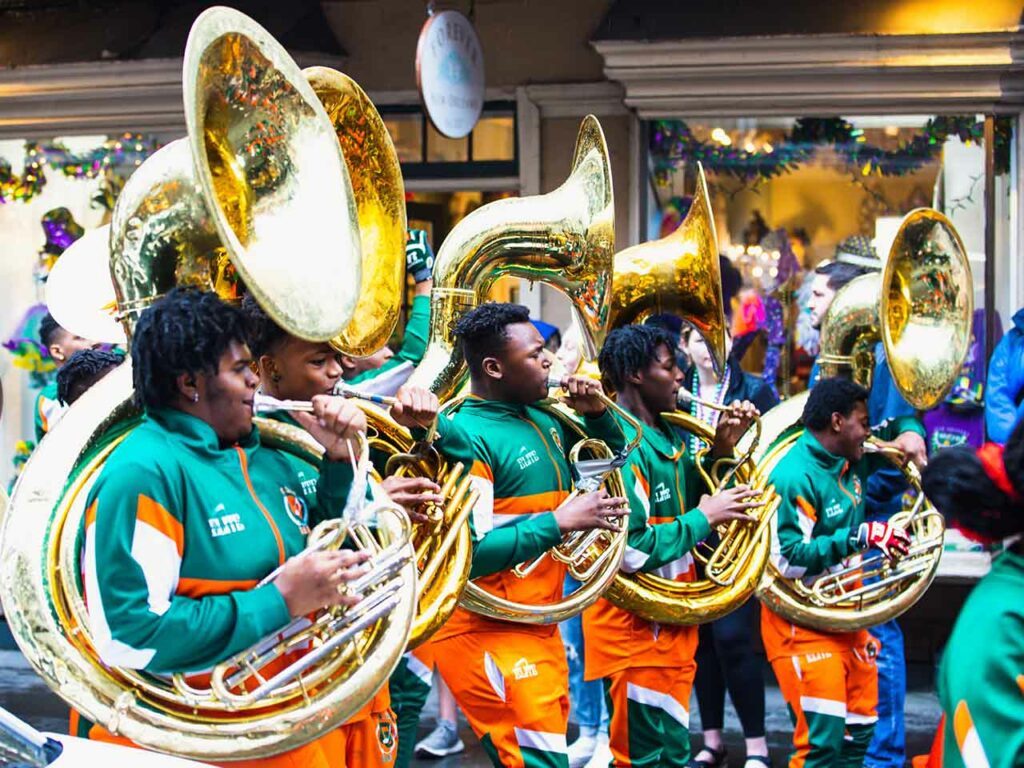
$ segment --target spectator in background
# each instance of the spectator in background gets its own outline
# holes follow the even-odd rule
[[[56,377],[57,399],[63,406],[68,407],[78,400],[89,388],[124,361],[124,355],[115,351],[99,349],[85,349],[74,353],[59,370]]]
[[[59,371],[67,362],[72,355],[81,350],[95,348],[97,344],[72,333],[59,325],[50,313],[40,321],[39,330],[40,342],[50,355]],[[36,400],[34,416],[36,441],[40,440],[56,423],[66,410],[66,406],[62,405],[58,398],[56,379],[41,390]]]
[[[990,441],[1004,445],[1024,412],[1024,331],[1024,308],[1016,312],[1012,318],[1013,326],[995,348],[989,362],[987,384],[987,391],[985,395],[985,424]]]
[[[540,333],[544,341],[545,349],[556,354],[562,343],[561,333],[557,327],[551,324],[541,320],[531,320],[531,322]]]

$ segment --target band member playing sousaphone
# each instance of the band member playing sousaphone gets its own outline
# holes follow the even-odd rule
[[[717,526],[733,521],[751,521],[746,512],[762,504],[749,498],[757,492],[745,485],[737,485],[710,496],[700,496],[704,485],[686,448],[686,434],[659,415],[676,409],[676,399],[683,377],[673,353],[674,339],[666,330],[648,325],[627,325],[608,334],[599,359],[602,374],[618,394],[618,404],[643,423],[643,439],[624,467],[626,490],[630,505],[629,536],[622,570],[650,572],[675,580],[692,580],[695,566],[690,551]],[[602,598],[584,613],[586,679],[602,679],[610,711],[610,745],[615,765],[686,766],[689,759],[688,708],[696,667],[697,626],[662,625],[646,621]],[[758,414],[751,402],[741,402],[718,421],[711,459],[730,456],[736,443]]]
[[[262,392],[279,400],[312,401],[319,396],[332,396],[343,373],[342,355],[326,342],[311,342],[292,335],[273,322],[251,297],[247,296],[243,302],[253,356],[258,363]],[[388,686],[383,686],[365,707],[339,729],[346,765],[383,766],[394,762],[398,747],[395,716],[391,706]],[[429,478],[389,476],[383,480],[382,486],[392,500],[404,506],[411,515],[419,515],[422,504],[443,502],[439,486]],[[415,388],[403,388],[397,395],[398,403],[391,408],[391,415],[399,424],[411,428],[428,425],[437,416],[438,400],[430,391]],[[266,414],[271,418],[294,423],[303,415],[284,411],[276,411]]]
[[[566,566],[547,556],[526,576],[514,573],[516,564],[534,560],[561,542],[564,532],[597,528],[617,530],[615,518],[621,515],[627,501],[601,490],[582,494],[567,502],[573,482],[567,452],[580,438],[537,404],[547,397],[550,364],[541,335],[530,322],[526,307],[490,302],[466,313],[454,328],[471,375],[471,395],[450,415],[438,420],[448,431],[439,432],[438,449],[467,464],[480,495],[470,519],[475,543],[471,580],[510,600],[540,602],[560,599]],[[564,649],[555,623],[525,624],[485,617],[459,608],[432,640],[437,667],[495,766],[565,766],[567,761],[568,673]],[[600,384],[582,377],[569,377],[564,383],[570,406],[583,416],[583,429],[618,451],[624,444],[624,435],[598,395]]]
[[[909,538],[901,526],[880,522],[865,522],[865,481],[883,459],[877,454],[865,456],[864,442],[869,436],[867,390],[846,378],[830,378],[818,382],[808,397],[802,416],[803,434],[770,474],[770,479],[781,499],[771,558],[783,577],[808,580],[838,566],[849,557],[873,547],[892,557],[907,553]],[[866,630],[831,632],[799,626],[764,606],[762,610],[762,636],[768,658],[795,723],[794,750],[789,766],[861,766],[874,729],[878,693],[877,642]]]
[[[211,293],[176,288],[141,314],[131,348],[136,398],[144,410],[143,422],[114,450],[89,495],[86,514],[83,571],[91,630],[103,663],[158,675],[202,672],[286,626],[291,620],[331,605],[352,606],[360,601],[344,587],[364,573],[368,553],[345,550],[303,552],[311,525],[342,513],[354,478],[352,450],[358,433],[367,427],[363,413],[346,399],[319,395],[313,398],[313,413],[296,413],[296,420],[326,449],[318,479],[282,452],[263,445],[253,422],[253,398],[258,384],[243,314]],[[268,766],[338,766],[339,734],[335,729],[303,747],[269,758],[232,763]],[[93,724],[88,735],[101,740],[121,740]],[[280,569],[272,582],[256,586],[276,569]]]

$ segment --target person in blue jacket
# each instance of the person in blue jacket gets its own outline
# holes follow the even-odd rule
[[[985,424],[989,440],[996,443],[1005,444],[1014,427],[1024,414],[1024,308],[1016,312],[1012,318],[1013,326],[996,346],[989,363],[985,400]]]

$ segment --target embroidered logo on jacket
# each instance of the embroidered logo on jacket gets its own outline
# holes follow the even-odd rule
[[[520,681],[525,679],[537,677],[538,673],[536,665],[530,662],[525,657],[521,657],[514,665],[512,670],[515,680]]]
[[[671,491],[664,482],[659,482],[654,489],[654,502],[657,503],[666,501],[671,498]]]
[[[836,517],[843,514],[843,508],[834,498],[829,500],[828,504],[825,509],[825,516],[827,519]]]
[[[301,529],[303,533],[308,533],[308,511],[305,500],[299,496],[289,488],[281,486],[280,490],[282,494],[285,509],[290,519]]]
[[[518,465],[521,470],[524,470],[530,466],[539,462],[539,457],[536,450],[527,450],[526,446],[522,446],[520,450],[520,454],[516,460]]]
[[[240,515],[236,513],[228,514],[219,514],[224,512],[226,508],[224,504],[220,503],[214,508],[213,513],[208,519],[208,523],[212,537],[217,538],[241,532],[245,530],[245,525],[241,522]]]
[[[307,478],[304,471],[297,471],[297,476],[301,486],[302,494],[307,497],[316,495],[318,477]]]
[[[377,731],[377,736],[383,762],[389,763],[394,761],[394,754],[396,750],[396,739],[397,737],[395,724],[390,715],[378,716]]]

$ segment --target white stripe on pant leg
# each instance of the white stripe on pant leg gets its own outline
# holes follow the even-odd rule
[[[878,721],[878,717],[874,715],[867,715],[849,712],[845,716],[845,723],[852,725],[864,725],[873,724]]]
[[[501,701],[507,703],[503,673],[489,653],[485,652],[484,659],[485,673],[495,693]]]
[[[644,687],[631,683],[627,683],[627,699],[634,701],[643,705],[661,709],[688,730],[690,717],[685,707],[676,700],[669,694]]]
[[[549,753],[567,754],[566,734],[551,732],[535,731],[516,727],[514,729],[517,742],[519,746]]]
[[[800,703],[801,709],[805,712],[811,712],[841,718],[846,720],[847,714],[846,702],[842,701],[830,700],[816,697],[800,696]]]
[[[405,654],[407,661],[407,670],[411,673],[427,686],[432,686],[433,670],[427,666],[411,652]]]

